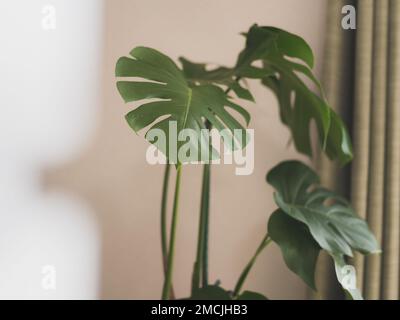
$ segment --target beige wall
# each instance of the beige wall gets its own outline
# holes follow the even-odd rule
[[[317,65],[321,65],[321,54],[323,40],[325,0],[251,0],[243,1],[221,0],[157,0],[108,0],[106,8],[106,40],[104,70],[104,91],[99,93],[104,97],[104,105],[96,137],[86,152],[78,159],[66,167],[49,170],[48,181],[51,187],[61,188],[80,195],[92,205],[98,214],[102,232],[102,270],[101,285],[103,298],[159,298],[162,284],[162,272],[160,260],[159,215],[163,167],[149,165],[145,161],[146,142],[131,131],[126,124],[123,116],[130,108],[123,103],[115,88],[114,67],[117,57],[127,54],[134,46],[141,45],[154,47],[175,58],[183,55],[195,61],[206,61],[231,65],[243,44],[243,38],[238,34],[254,23],[278,26],[301,35],[310,43],[317,55]],[[265,232],[268,217],[275,207],[272,200],[272,190],[265,182],[265,173],[281,160],[297,157],[295,150],[286,147],[289,136],[288,131],[279,122],[276,102],[273,95],[255,83],[250,83],[258,103],[243,103],[252,113],[251,128],[255,128],[255,170],[252,176],[235,176],[233,166],[214,166],[212,174],[210,273],[211,282],[220,279],[224,287],[232,288],[240,272],[252,254]],[[182,201],[178,228],[176,266],[174,283],[179,297],[189,294],[190,280],[195,251],[201,171],[195,167],[184,167]],[[263,253],[245,285],[247,289],[263,292],[271,298],[306,298],[306,288],[284,265],[277,247],[273,245]]]

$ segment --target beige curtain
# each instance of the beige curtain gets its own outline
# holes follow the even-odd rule
[[[382,246],[382,254],[365,257],[358,255],[353,259],[358,275],[358,284],[366,299],[399,299],[400,241],[400,17],[400,0],[329,0],[327,14],[326,50],[324,60],[324,74],[323,81],[329,102],[345,119],[352,133],[355,157],[351,166],[342,170],[322,156],[317,163],[324,184],[348,196],[358,214],[367,220]],[[335,299],[342,297],[334,283],[333,274],[327,257],[321,257],[317,277],[319,292],[316,298]],[[357,30],[345,30],[341,28],[342,8],[348,4],[355,6],[357,14]]]

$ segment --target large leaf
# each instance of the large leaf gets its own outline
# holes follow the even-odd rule
[[[319,179],[316,173],[308,167],[302,163],[297,161],[288,161],[280,164],[269,172],[267,176],[267,181],[275,188],[276,192],[274,195],[276,203],[280,209],[293,218],[307,225],[313,237],[319,245],[333,255],[342,255],[353,256],[353,250],[366,254],[379,252],[379,248],[376,240],[365,221],[356,216],[352,209],[343,198],[334,193],[319,186]],[[328,204],[330,200],[334,204]]]
[[[247,136],[244,128],[227,110],[233,110],[240,114],[248,124],[250,117],[248,112],[238,105],[231,101],[220,87],[213,85],[199,85],[187,82],[183,73],[170,58],[153,49],[144,47],[137,47],[130,52],[131,57],[121,57],[118,61],[116,67],[116,77],[130,77],[123,81],[116,82],[118,89],[125,102],[139,101],[149,99],[153,99],[146,102],[127,114],[126,119],[133,130],[137,132],[146,127],[152,125],[150,129],[158,129],[166,134],[166,140],[157,139],[147,131],[146,138],[151,142],[155,144],[167,157],[171,163],[178,163],[182,162],[180,155],[184,154],[187,159],[183,162],[206,161],[217,158],[217,151],[213,150],[210,157],[207,143],[209,138],[202,129],[205,129],[204,123],[207,119],[220,133],[228,147],[232,149],[244,147],[247,142]],[[175,135],[181,133],[183,129],[191,129],[197,139],[188,136],[182,137],[181,141],[176,139]],[[176,134],[171,128],[172,120],[177,122]]]
[[[316,173],[301,162],[295,161],[288,161],[280,164],[271,170],[267,176],[267,180],[276,190],[274,195],[275,201],[280,210],[272,216],[269,225],[269,232],[272,238],[281,248],[282,253],[289,268],[299,275],[305,281],[312,286],[316,255],[319,247],[327,251],[334,259],[337,272],[338,280],[353,299],[360,299],[361,295],[356,288],[349,288],[344,286],[342,275],[340,271],[345,265],[345,256],[353,256],[353,251],[358,251],[364,254],[378,253],[380,250],[377,242],[365,221],[356,216],[354,212],[346,200],[334,193],[319,186],[319,179]]]
[[[315,290],[315,268],[320,249],[318,243],[316,243],[306,225],[292,218],[281,210],[276,210],[271,216],[268,223],[268,233],[274,242],[278,244],[281,250],[285,262],[289,269],[295,273],[311,288]]]
[[[307,155],[312,156],[312,149],[310,125],[313,120],[318,130],[321,145],[331,159],[338,159],[341,164],[345,164],[352,159],[352,147],[346,128],[340,119],[330,107],[324,96],[320,84],[311,71],[314,59],[310,48],[305,41],[297,36],[276,28],[254,26],[249,32],[248,38],[255,34],[258,42],[270,43],[271,33],[275,34],[274,45],[265,54],[262,59],[265,68],[275,75],[263,78],[262,83],[274,92],[279,102],[281,119],[284,124],[288,126],[291,131],[294,143],[298,151]],[[308,79],[316,88],[316,94],[303,79]],[[297,58],[296,62],[291,58]]]
[[[197,64],[181,58],[183,69],[187,78],[196,83],[210,83],[226,86],[234,91],[238,97],[246,99],[253,100],[251,93],[242,85],[237,82],[238,78],[260,79],[264,85],[274,92],[279,102],[281,119],[284,124],[290,129],[296,150],[311,157],[312,153],[311,131],[310,124],[314,121],[318,130],[320,145],[330,159],[337,159],[343,166],[353,158],[351,142],[346,127],[340,118],[331,108],[325,98],[319,82],[313,74],[314,58],[311,48],[301,37],[274,27],[260,27],[254,24],[246,34],[246,48],[240,53],[237,63],[233,68],[221,67],[209,69],[205,63]],[[256,66],[255,62],[261,62],[263,66]],[[315,91],[310,86],[307,82],[314,85]]]

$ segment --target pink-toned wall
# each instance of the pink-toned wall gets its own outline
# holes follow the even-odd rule
[[[49,168],[47,176],[49,188],[61,188],[80,195],[88,201],[97,212],[102,230],[102,259],[101,298],[159,298],[163,279],[160,256],[159,215],[163,167],[147,165],[144,154],[148,145],[143,138],[134,134],[125,123],[124,116],[130,109],[123,102],[115,89],[114,66],[117,59],[139,45],[154,47],[174,58],[183,55],[195,61],[204,61],[230,65],[234,64],[236,55],[243,46],[243,37],[238,34],[254,23],[277,26],[301,35],[310,43],[316,54],[318,72],[322,57],[326,0],[249,0],[245,1],[219,0],[107,0],[106,5],[104,76],[104,90],[98,94],[104,98],[100,123],[94,141],[79,159],[62,168]],[[273,95],[255,83],[250,84],[255,93],[257,104],[243,103],[252,114],[251,128],[255,128],[255,170],[251,176],[234,176],[234,166],[214,166],[212,170],[210,273],[211,281],[221,280],[223,287],[232,288],[241,271],[265,233],[268,217],[275,207],[272,198],[272,190],[265,182],[265,173],[281,160],[298,157],[292,147],[286,148],[290,133],[280,124],[276,100]],[[200,195],[201,171],[199,167],[184,167],[182,186],[182,199],[178,229],[174,285],[179,298],[188,295],[194,258]],[[260,257],[245,285],[246,289],[259,291],[271,298],[306,299],[306,286],[284,266],[278,247],[272,245]]]

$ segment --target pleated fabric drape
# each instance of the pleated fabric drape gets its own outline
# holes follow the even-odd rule
[[[354,148],[354,159],[351,165],[343,169],[332,163],[322,156],[318,159],[317,164],[323,184],[349,197],[356,212],[367,220],[382,247],[382,254],[365,257],[357,254],[353,261],[357,270],[357,284],[366,299],[399,299],[400,269],[400,175],[400,0],[328,0],[327,23],[323,78],[323,83],[328,100],[335,110],[342,115],[351,131]],[[334,275],[327,257],[321,257],[320,265],[317,271],[318,298],[337,299],[343,297],[333,279]],[[346,5],[356,6],[357,18],[357,30],[344,30],[341,25],[342,9]]]

